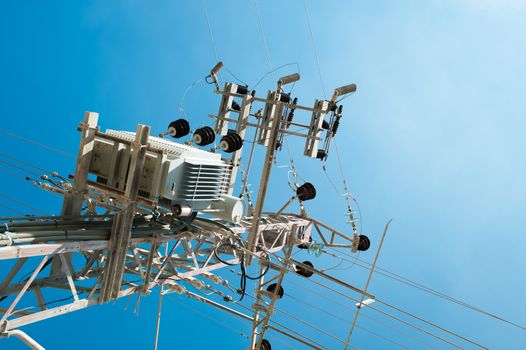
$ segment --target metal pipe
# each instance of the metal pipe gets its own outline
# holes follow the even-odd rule
[[[27,334],[21,330],[15,329],[16,330],[11,330],[7,331],[4,333],[0,334],[1,337],[9,338],[10,336],[14,336],[20,340],[30,348],[34,350],[45,350],[45,348],[43,347],[37,342]]]
[[[364,299],[367,294],[367,290],[375,268],[385,237],[389,226],[392,220],[389,220],[386,225],[377,250],[372,266],[361,297],[357,307],[357,311],[355,314],[351,328],[347,337],[346,342],[344,349],[345,350],[347,349],[353,333],[359,313],[362,307]]]

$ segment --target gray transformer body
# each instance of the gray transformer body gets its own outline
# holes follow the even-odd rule
[[[174,206],[189,207],[194,211],[204,212],[222,219],[233,222],[239,222],[244,215],[244,206],[242,200],[228,194],[228,186],[233,167],[218,154],[168,140],[160,137],[150,136],[148,140],[148,148],[139,186],[139,195],[144,198],[156,202],[161,206],[173,208]],[[123,191],[125,187],[131,156],[131,149],[135,136],[134,132],[108,130],[103,134],[99,134],[95,140],[90,169],[90,173],[96,176],[96,182],[103,185]]]

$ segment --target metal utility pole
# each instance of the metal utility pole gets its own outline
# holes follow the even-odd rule
[[[253,322],[249,349],[268,349],[269,341],[264,338],[267,330],[273,330],[314,349],[321,348],[307,337],[292,333],[270,320],[283,293],[286,274],[300,264],[291,260],[293,250],[308,247],[315,236],[326,246],[348,249],[352,252],[368,249],[369,243],[355,233],[348,235],[309,217],[304,210],[298,214],[284,213],[285,209],[294,201],[304,202],[316,196],[313,184],[306,183],[296,189],[291,199],[277,212],[265,212],[265,202],[273,163],[287,136],[303,138],[306,143],[304,155],[324,160],[328,152],[318,150],[318,143],[323,140],[326,148],[334,135],[341,112],[333,101],[316,100],[313,107],[300,106],[283,87],[300,79],[299,74],[286,75],[278,81],[275,91],[269,91],[265,98],[259,98],[245,86],[227,82],[221,91],[216,75],[223,64],[218,64],[207,77],[221,97],[219,113],[209,116],[215,120],[214,128],[204,127],[193,130],[192,141],[182,143],[150,135],[150,126],[139,125],[135,132],[109,130],[100,132],[98,113],[87,112],[79,125],[81,140],[72,184],[62,177],[60,182],[34,182],[40,188],[65,196],[61,215],[48,217],[20,217],[0,218],[0,263],[13,261],[0,286],[0,300],[10,305],[0,309],[0,336],[16,336],[37,350],[43,348],[17,329],[23,326],[134,294],[147,295],[155,288],[160,288],[154,349],[157,349],[163,295],[171,293],[185,294]],[[187,287],[214,291],[230,285],[217,271],[236,264],[244,271],[254,258],[260,264],[260,274],[255,283],[255,301],[252,306],[253,315],[247,315],[224,305],[239,296],[216,292],[223,297],[220,303],[188,291]],[[243,210],[243,200],[232,195],[242,158],[244,141],[249,129],[254,130],[254,139],[265,151],[255,209],[249,216]],[[303,266],[301,274],[328,279],[364,296],[368,293],[313,268]],[[188,120],[180,119],[170,123],[166,134],[178,139],[190,134]],[[66,296],[55,300],[41,291],[51,289]],[[309,123],[304,123],[295,119],[298,112],[310,114]],[[36,267],[29,271],[29,278],[19,279],[34,259]],[[212,151],[199,148],[213,143],[216,137],[221,138]],[[22,302],[36,304],[30,310],[18,307]],[[233,293],[245,294],[246,281],[242,281],[243,289]],[[262,107],[258,112],[251,112],[256,104]],[[220,151],[230,154],[230,159],[220,155]],[[44,273],[51,261],[50,274]],[[329,122],[324,120],[325,114],[330,114]]]

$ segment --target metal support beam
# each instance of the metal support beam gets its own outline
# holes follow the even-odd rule
[[[128,201],[125,208],[115,216],[110,239],[110,246],[107,265],[103,280],[102,290],[100,297],[100,302],[107,302],[111,299],[116,297],[119,293],[125,266],[124,262],[130,241],[132,224],[135,214],[140,181],[144,164],[150,131],[150,126],[139,125],[137,129],[135,140],[132,144],[132,151],[129,171],[125,189],[125,196]]]
[[[267,149],[263,166],[256,204],[252,220],[252,225],[248,239],[248,249],[255,252],[256,248],[257,237],[259,233],[259,223],[261,214],[263,210],[271,172],[274,160],[279,132],[279,128],[281,123],[282,106],[279,100],[279,94],[277,97],[276,105],[273,105],[267,109],[272,112],[268,116],[272,128],[269,134],[264,134],[269,138],[261,141],[267,145]],[[252,257],[248,254],[246,263],[250,266]],[[276,96],[275,94],[271,94],[272,96]]]
[[[0,334],[0,337],[4,337],[8,338],[12,336],[16,337],[29,347],[30,349],[35,350],[44,350],[46,349],[39,344],[32,338],[24,332],[20,330],[16,329],[14,330],[7,331],[4,333]]]
[[[82,132],[75,173],[74,180],[71,190],[64,195],[64,200],[62,210],[62,216],[80,215],[83,200],[83,196],[86,189],[87,181],[87,176],[89,171],[95,137],[98,130],[98,113],[90,112],[86,112],[84,118],[84,122],[79,125]]]

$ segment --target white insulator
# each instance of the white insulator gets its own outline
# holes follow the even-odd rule
[[[182,217],[186,217],[191,215],[192,213],[192,207],[188,205],[182,204],[177,204],[172,207],[172,212],[175,216]]]

